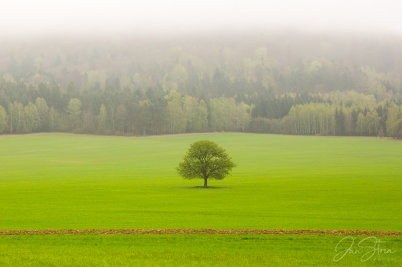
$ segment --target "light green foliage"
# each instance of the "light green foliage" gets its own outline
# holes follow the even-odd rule
[[[366,66],[367,67],[361,67],[360,69],[362,73],[364,73],[367,78],[368,93],[375,95],[380,95],[385,94],[386,90],[385,86],[381,83],[381,80],[385,80],[388,78],[384,75],[386,74],[376,72],[374,68]]]
[[[210,99],[209,103],[210,109],[210,115],[211,119],[210,122],[211,126],[211,130],[218,131],[222,131],[224,128],[224,107],[223,98],[218,98],[220,99]]]
[[[211,124],[212,130],[219,131],[244,131],[248,125],[251,118],[251,114],[252,106],[248,105],[243,102],[236,104],[235,98],[222,98],[211,99],[210,102]]]
[[[267,88],[272,87],[276,87],[276,83],[275,79],[272,74],[272,70],[278,68],[278,62],[273,58],[268,55],[265,47],[259,47],[254,52],[254,61],[245,59],[245,67],[251,68],[251,70],[246,71],[253,74],[249,78],[252,80],[260,80],[266,89]]]
[[[182,88],[184,84],[187,79],[188,75],[186,68],[181,64],[177,64],[170,73],[166,74],[163,79],[162,83],[163,85],[163,89],[166,91],[174,90],[178,90]]]
[[[98,84],[99,84],[100,88],[104,88],[107,77],[106,72],[102,70],[90,70],[85,73],[86,74],[87,82],[85,85],[86,89],[88,89],[92,88]]]
[[[9,126],[10,132],[11,134],[15,132],[14,128],[15,122],[15,118],[16,114],[13,103],[10,102],[8,106],[8,112],[9,122]]]
[[[166,132],[170,134],[173,133],[181,133],[185,132],[187,126],[186,117],[186,113],[184,109],[183,111],[183,105],[181,95],[176,91],[172,91],[164,98],[168,101],[167,103],[166,112],[165,117],[166,115]]]
[[[60,115],[56,109],[53,108],[55,107],[51,107],[49,111],[49,125],[50,131],[57,131],[58,129],[59,119]]]
[[[45,100],[41,98],[36,98],[35,104],[30,102],[25,106],[19,102],[9,103],[8,114],[3,110],[5,113],[3,119],[8,117],[8,130],[12,133],[30,133],[45,130],[47,127],[49,119],[49,109],[47,105]],[[4,132],[4,128],[2,131],[0,125],[0,133]]]
[[[180,62],[181,61],[184,64],[191,62],[191,65],[194,69],[197,74],[197,77],[200,79],[206,74],[208,70],[208,66],[206,66],[203,60],[199,57],[194,55],[188,54],[184,54],[181,58]]]
[[[398,120],[402,118],[402,110],[399,108],[401,107],[392,107],[388,109],[388,114],[386,123],[387,131],[388,136],[396,136],[397,134],[395,130],[396,129],[395,126],[398,121]]]
[[[208,131],[208,112],[207,105],[204,100],[201,99],[198,104],[196,108],[195,112],[191,126],[193,131],[196,132],[201,132]]]
[[[247,127],[249,123],[251,118],[251,114],[253,106],[248,105],[243,102],[239,103],[238,102],[236,109],[236,129],[241,131],[244,132]]]
[[[225,47],[219,51],[219,63],[220,63],[217,67],[221,68],[225,70],[229,73],[235,73],[242,69],[242,62],[244,58],[240,55],[239,51],[230,47]]]
[[[367,112],[366,117],[367,118],[368,132],[369,135],[372,135],[374,131],[374,134],[377,134],[379,131],[379,121],[380,119],[376,110],[371,111]]]
[[[38,97],[35,102],[36,108],[37,106],[38,116],[38,125],[39,131],[43,131],[47,129],[48,129],[49,119],[49,108],[47,104],[45,99]]]
[[[325,103],[309,103],[309,104],[293,106],[290,111],[288,117],[291,125],[289,133],[299,134],[316,135],[316,134],[323,135],[330,135],[334,133],[335,129],[335,106]]]
[[[1,181],[0,186],[0,229],[50,229],[139,228],[155,229],[162,228],[231,229],[235,228],[272,229],[337,229],[392,230],[402,231],[401,197],[402,187],[400,171],[402,163],[402,142],[372,138],[349,138],[244,134],[225,133],[151,138],[121,138],[102,136],[80,136],[56,134],[44,134],[32,136],[20,136],[0,138]],[[201,182],[197,180],[180,180],[174,168],[180,162],[190,144],[200,140],[210,140],[224,147],[238,166],[230,178],[223,181],[213,180],[214,189],[208,190],[197,189]]]
[[[124,134],[125,125],[127,121],[126,120],[127,109],[126,108],[123,104],[121,104],[117,106],[116,111],[116,124],[118,131],[118,133],[120,133]]]
[[[129,89],[133,88],[133,84],[131,82],[131,78],[126,75],[122,75],[120,78],[120,86],[122,89],[127,88],[131,88]]]
[[[365,116],[361,111],[357,117],[357,122],[353,117],[353,112],[357,113],[359,109],[358,105],[354,105],[349,107],[340,106],[336,104],[320,103],[310,103],[308,104],[292,106],[287,117],[288,121],[290,125],[283,124],[286,133],[312,135],[335,135],[336,131],[336,120],[335,116],[336,110],[341,111],[345,117],[345,121],[344,123],[346,135],[353,135],[357,133],[359,135],[378,135],[380,131],[380,118],[376,110],[374,108],[372,111],[368,110]],[[293,124],[293,128],[289,126]]]
[[[224,130],[226,131],[230,131],[237,130],[236,127],[236,121],[237,113],[236,102],[234,98],[222,98],[224,106],[223,112],[224,116],[224,122],[223,120],[224,126]]]
[[[81,121],[81,113],[82,113],[81,109],[81,105],[82,105],[80,100],[76,98],[69,100],[68,109],[69,121],[71,129],[74,131],[80,131]]]
[[[107,117],[107,111],[105,106],[102,102],[100,109],[100,112],[98,116],[98,122],[99,132],[102,133],[106,133],[107,129],[106,123]]]
[[[254,79],[254,76],[255,64],[253,60],[249,58],[245,58],[243,61],[243,69],[244,75],[247,81],[248,79],[249,81]]]
[[[195,112],[197,108],[198,104],[197,100],[193,97],[189,96],[184,96],[182,102],[183,100],[183,109],[186,119],[187,124],[187,128],[186,129],[190,132],[193,127],[193,122],[195,118],[196,113]]]
[[[13,102],[15,103],[9,103],[8,113],[9,115],[10,133],[22,133],[23,129],[24,119],[24,107],[22,103],[15,101]]]
[[[12,73],[5,73],[2,77],[4,81],[12,84],[16,84],[15,78],[14,77]]]
[[[29,133],[33,132],[37,130],[39,126],[39,114],[37,106],[35,105],[31,102],[29,102],[27,106],[24,107],[24,132],[28,132]]]
[[[2,106],[0,106],[0,133],[2,133],[7,129],[7,125],[8,119],[7,113],[4,107]]]
[[[311,72],[315,72],[319,71],[322,67],[322,63],[320,61],[316,60],[312,62],[311,62],[309,66],[308,65],[308,70],[311,74]]]
[[[146,88],[150,86],[151,86],[150,79],[151,78],[147,77],[140,73],[135,73],[133,77],[133,82],[135,87],[136,86],[138,88]]]
[[[238,112],[235,99],[233,98],[229,98],[219,97],[221,98],[210,99],[210,108],[211,124],[212,130],[217,131],[231,131],[236,130],[237,120],[237,112]]]
[[[401,139],[402,137],[402,118],[400,119],[394,124],[393,131],[393,137],[399,139]]]
[[[362,135],[366,134],[368,132],[368,128],[366,116],[362,113],[359,113],[358,115],[358,119],[356,125],[357,125],[356,132]]]
[[[204,180],[204,187],[207,187],[207,180],[210,179],[222,180],[227,176],[236,165],[232,162],[225,149],[224,149],[214,142],[206,140],[202,140],[192,143],[189,149],[183,159],[183,160],[176,169],[180,176],[181,176],[185,179],[192,179],[199,178]]]
[[[183,106],[183,111],[185,115],[187,124],[187,129],[186,127],[187,132],[202,132],[208,130],[208,113],[207,106],[205,101],[201,100],[197,102],[196,98],[190,96],[186,96],[182,98]]]
[[[150,109],[150,105],[149,100],[141,100],[139,104],[139,114],[138,118],[140,123],[138,124],[140,125],[142,134],[144,137],[146,134],[147,128],[149,125],[150,118],[151,116]]]
[[[335,91],[337,92],[331,92],[329,95],[329,99],[334,103],[338,105],[339,105],[350,102],[355,104],[354,105],[358,108],[363,109],[367,108],[371,110],[375,108],[376,108],[377,104],[376,105],[377,102],[374,95],[371,94],[367,95],[350,90],[351,91],[343,92]]]

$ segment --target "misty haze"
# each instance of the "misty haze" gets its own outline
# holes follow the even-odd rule
[[[134,36],[108,38],[104,37],[73,37],[18,40],[3,42],[1,51],[0,124],[0,132],[15,134],[41,132],[66,132],[115,135],[146,135],[220,131],[320,135],[361,135],[401,138],[400,107],[402,96],[402,48],[402,39],[396,36],[336,35],[291,31],[275,32],[261,31],[218,34],[185,35],[175,38]]]

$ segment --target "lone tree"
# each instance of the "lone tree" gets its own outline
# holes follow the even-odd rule
[[[208,179],[212,179],[221,180],[225,178],[236,165],[232,162],[225,149],[219,146],[214,142],[206,140],[201,140],[191,144],[189,149],[183,159],[183,160],[176,169],[179,174],[185,179],[195,179],[197,178],[204,179],[204,187],[207,187],[207,183]]]

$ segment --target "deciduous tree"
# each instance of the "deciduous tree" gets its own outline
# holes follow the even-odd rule
[[[211,141],[203,140],[192,143],[189,149],[183,159],[183,160],[176,169],[180,176],[181,176],[185,179],[194,179],[199,178],[204,180],[204,187],[207,187],[208,178],[209,179],[223,180],[231,171],[236,166],[226,152],[226,150]]]

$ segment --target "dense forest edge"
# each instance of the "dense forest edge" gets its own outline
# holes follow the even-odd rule
[[[383,136],[402,138],[402,39],[395,37],[342,37],[295,33],[275,33],[269,34],[179,39],[103,38],[65,40],[43,39],[32,41],[8,41],[0,44],[0,134],[19,134],[41,132],[67,132],[93,134],[134,136],[221,131],[313,135]]]

